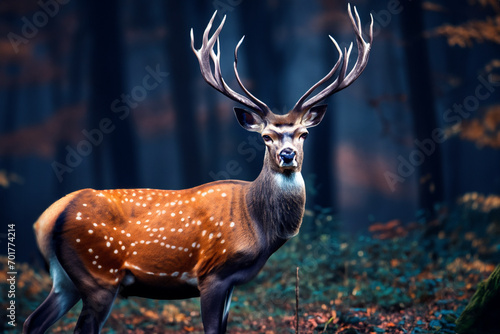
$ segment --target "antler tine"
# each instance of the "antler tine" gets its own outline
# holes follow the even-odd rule
[[[373,40],[373,18],[371,14],[370,15],[372,20],[370,27],[370,43],[365,42],[362,36],[362,32],[361,21],[359,15],[355,6],[354,5],[354,10],[356,17],[356,21],[355,21],[351,11],[350,5],[349,3],[348,9],[349,15],[354,28],[356,32],[356,36],[358,49],[358,55],[356,63],[344,82],[340,85],[339,90],[345,88],[354,82],[359,76],[367,65],[370,48]]]
[[[293,110],[298,111],[302,110],[302,105],[304,102],[315,89],[331,78],[338,68],[343,61],[343,56],[344,56],[338,44],[335,39],[331,36],[329,36],[332,41],[336,47],[338,51],[339,55],[339,57],[336,63],[328,74],[309,89],[298,101],[294,107]]]
[[[319,102],[329,96],[349,86],[361,75],[367,64],[371,47],[373,40],[373,16],[371,15],[371,19],[369,39],[369,44],[363,39],[361,21],[359,15],[354,5],[355,19],[352,13],[350,4],[348,4],[348,13],[356,35],[356,40],[358,51],[357,61],[349,73],[345,75],[348,66],[350,54],[352,49],[352,42],[349,48],[342,53],[337,43],[333,37],[329,36],[341,54],[337,62],[330,72],[322,79],[308,90],[298,101],[293,110],[301,113],[306,111]],[[343,64],[338,77],[328,86],[319,93],[306,101],[307,97],[318,87],[329,79],[338,68],[342,60]]]
[[[264,115],[270,112],[270,110],[268,106],[253,95],[247,90],[240,79],[237,69],[237,65],[238,57],[237,53],[239,48],[243,41],[245,37],[246,36],[243,36],[238,43],[235,49],[234,56],[234,70],[235,76],[239,85],[241,88],[245,93],[253,102],[259,106],[264,113]]]
[[[198,50],[195,49],[194,44],[194,35],[192,27],[190,32],[191,42],[191,47],[197,58],[199,62],[201,71],[204,78],[212,87],[215,83],[215,79],[211,71],[206,71],[207,68],[210,69],[210,59],[208,53],[202,53],[202,51],[208,49],[212,49],[214,41],[213,37],[209,41],[208,35],[211,28],[216,15],[217,11],[215,11],[206,28],[204,31],[202,39],[202,47]],[[225,15],[224,18],[212,37],[216,36],[217,36],[225,22]]]
[[[194,46],[194,34],[192,28],[190,33],[191,41],[191,47],[199,62],[202,75],[206,82],[211,86],[229,98],[246,106],[252,109],[264,117],[270,110],[265,104],[256,98],[243,86],[237,73],[236,76],[238,82],[247,96],[246,97],[232,90],[225,82],[222,76],[220,64],[220,48],[219,35],[225,22],[226,17],[225,15],[219,26],[210,38],[208,36],[217,12],[216,10],[204,31],[203,35],[201,48],[198,51]],[[210,60],[214,63],[214,71],[212,72]],[[214,46],[217,41],[217,54],[214,50]],[[236,49],[236,51],[241,43],[241,40]]]

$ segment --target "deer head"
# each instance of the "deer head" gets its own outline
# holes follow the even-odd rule
[[[240,125],[248,131],[258,132],[262,137],[267,148],[264,163],[274,171],[284,174],[301,171],[303,156],[303,144],[308,134],[307,129],[318,125],[322,120],[328,106],[317,104],[331,95],[349,86],[360,76],[367,64],[373,37],[373,16],[370,27],[369,42],[363,40],[361,22],[355,6],[354,8],[355,18],[354,18],[349,3],[348,8],[349,16],[355,31],[358,51],[356,63],[351,70],[347,73],[352,44],[342,52],[338,44],[333,37],[329,36],[339,53],[339,58],[329,73],[314,85],[299,99],[294,108],[284,115],[274,114],[267,105],[249,92],[243,84],[237,71],[238,50],[244,39],[244,35],[235,48],[234,59],[234,71],[237,81],[245,96],[238,93],[229,87],[222,77],[220,65],[220,54],[219,35],[225,22],[226,15],[210,39],[209,34],[217,11],[212,17],[203,34],[202,45],[198,51],[194,46],[193,30],[191,30],[191,47],[199,62],[202,75],[208,84],[229,98],[247,107],[249,109],[234,108],[235,115]],[[314,97],[308,98],[318,87],[328,81],[338,70],[338,77]],[[214,51],[214,46],[217,41],[217,52]],[[211,66],[211,60],[215,66],[213,72]]]

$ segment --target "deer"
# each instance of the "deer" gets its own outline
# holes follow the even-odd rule
[[[202,323],[205,334],[225,333],[233,288],[249,281],[257,275],[272,254],[299,232],[305,209],[306,196],[304,180],[301,173],[303,161],[303,145],[308,133],[307,129],[319,125],[325,114],[327,105],[317,105],[320,101],[349,86],[361,75],[367,64],[373,39],[373,16],[371,20],[368,43],[363,38],[361,21],[355,6],[354,17],[349,3],[348,12],[356,37],[358,52],[356,62],[348,73],[347,69],[353,43],[342,51],[334,38],[329,35],[339,54],[337,61],[329,73],[310,88],[287,114],[276,114],[264,103],[251,94],[243,84],[237,71],[238,50],[245,36],[238,42],[234,54],[234,74],[244,96],[230,88],[221,75],[219,35],[225,22],[225,16],[213,34],[209,37],[216,13],[211,18],[204,32],[200,49],[195,49],[193,28],[190,33],[192,49],[198,60],[202,76],[208,84],[227,97],[249,109],[233,108],[238,122],[245,130],[260,134],[266,146],[262,170],[255,181],[221,180],[182,190],[136,189],[116,189],[106,190],[84,189],[73,192],[58,200],[42,213],[33,226],[38,246],[49,265],[53,286],[47,298],[26,320],[23,327],[24,333],[43,333],[74,306],[78,300],[82,300],[82,309],[76,324],[75,333],[99,333],[110,313],[115,298],[133,296],[167,300],[200,297]],[[338,72],[336,79],[313,97],[308,96]],[[217,52],[213,49],[217,41]]]

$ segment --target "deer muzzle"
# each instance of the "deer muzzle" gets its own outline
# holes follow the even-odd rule
[[[298,165],[296,159],[296,152],[291,148],[284,148],[279,154],[279,166],[282,167],[297,167]]]

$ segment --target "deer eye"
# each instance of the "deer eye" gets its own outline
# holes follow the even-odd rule
[[[262,137],[265,142],[271,142],[273,141],[271,137],[268,135],[263,135]]]
[[[306,131],[304,134],[303,132],[300,136],[301,139],[304,140],[308,137],[308,133]]]

